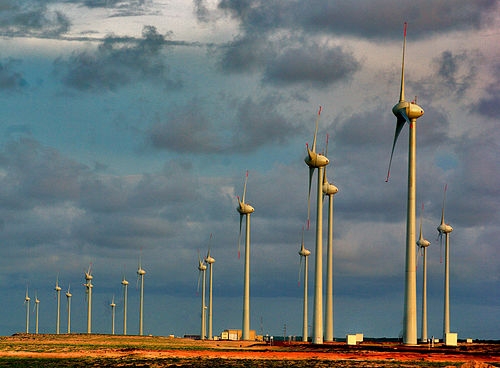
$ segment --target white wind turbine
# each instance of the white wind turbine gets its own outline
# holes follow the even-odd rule
[[[444,189],[444,193],[442,209],[441,222],[437,229],[438,230],[441,244],[442,244],[442,238],[444,233],[445,237],[445,268],[444,291],[444,307],[443,330],[443,339],[445,342],[446,334],[450,332],[450,326],[449,293],[449,251],[450,253],[449,244],[449,235],[453,230],[452,226],[445,223],[445,202],[446,198],[447,184],[446,184]]]
[[[333,217],[334,195],[338,192],[338,188],[333,184],[328,181],[326,174],[326,167],[324,168],[323,185],[323,194],[329,196],[328,221],[328,231],[327,254],[327,265],[326,288],[326,293],[325,330],[325,341],[332,342],[334,339],[334,329],[333,306]],[[325,151],[325,157],[328,153],[328,134]]]
[[[91,333],[92,315],[92,290],[93,286],[92,281],[93,277],[91,273],[91,267],[92,265],[90,264],[87,272],[85,272],[85,278],[86,282],[84,285],[86,289],[87,301],[87,333],[89,334]]]
[[[37,293],[35,293],[35,333],[38,334],[39,332],[39,305],[40,301],[37,296]]]
[[[327,157],[319,153],[316,153],[316,144],[319,121],[321,110],[321,105],[318,111],[312,149],[306,144],[308,154],[304,160],[309,168],[309,183],[308,206],[308,226],[309,228],[310,202],[310,197],[312,178],[315,169],[318,168],[317,201],[316,236],[315,261],[315,286],[314,299],[313,322],[313,331],[312,342],[316,344],[323,344],[323,310],[322,257],[322,250],[323,246],[322,235],[322,225],[323,219],[322,202],[323,182],[324,168],[328,165],[329,161]]]
[[[68,289],[66,293],[65,294],[67,298],[67,333],[70,334],[71,332],[71,299],[72,295],[70,292],[70,287],[68,284]]]
[[[147,272],[142,268],[141,263],[141,257],[139,257],[139,261],[137,273],[138,277],[138,282],[140,279],[140,293],[139,314],[139,335],[142,336],[143,334],[143,318],[144,296],[144,276]]]
[[[210,255],[210,245],[207,252],[207,255],[204,260],[207,265],[208,263],[209,271],[209,295],[208,318],[208,338],[210,341],[213,337],[212,325],[213,311],[213,298],[212,300],[213,294],[213,264],[215,263],[215,259]],[[210,241],[212,238],[212,234],[210,234]]]
[[[238,259],[240,255],[240,247],[242,223],[243,216],[246,215],[245,251],[244,280],[243,314],[242,327],[242,340],[250,340],[250,215],[255,211],[253,207],[245,202],[247,182],[248,178],[248,170],[246,174],[244,185],[243,195],[241,199],[238,196],[238,205],[237,210],[240,214],[238,246]]]
[[[423,270],[422,293],[422,317],[421,324],[422,322],[421,331],[421,340],[424,344],[428,340],[427,331],[427,258],[426,249],[431,243],[423,237],[422,226],[422,221],[424,206],[422,203],[422,211],[420,223],[420,233],[419,238],[416,244],[422,250],[423,264]]]
[[[116,305],[114,301],[114,295],[110,304],[110,305],[112,312],[112,323],[111,334],[114,335],[115,333],[115,311]]]
[[[409,345],[417,345],[417,311],[416,288],[416,255],[414,249],[416,241],[416,135],[417,119],[424,114],[424,110],[414,102],[409,102],[405,100],[404,89],[404,63],[406,43],[406,32],[407,24],[405,21],[404,26],[403,55],[402,62],[400,96],[399,102],[392,109],[393,114],[397,117],[397,122],[386,181],[389,180],[391,164],[395,146],[398,137],[405,124],[408,123],[410,128],[409,141],[408,166],[408,185],[407,218],[405,274],[404,320],[403,333],[403,343]]]
[[[59,334],[60,332],[60,298],[61,288],[58,283],[58,278],[57,276],[56,281],[55,289],[57,296],[57,307],[56,326],[56,334]]]
[[[124,275],[121,282],[123,286],[123,297],[124,301],[123,312],[123,335],[127,335],[127,306],[128,292],[128,288],[129,282],[125,279]]]
[[[301,248],[298,253],[300,257],[300,263],[302,263],[302,258],[304,258],[304,279],[303,284],[304,282],[303,305],[303,334],[302,332],[303,337],[302,341],[307,342],[308,340],[308,256],[312,253],[307,249],[305,248],[304,241],[304,228],[302,234],[302,239]],[[300,264],[299,273],[299,284],[300,282],[300,272],[302,268]]]
[[[201,319],[200,340],[204,340],[206,336],[206,305],[205,300],[206,292],[205,287],[206,289],[206,273],[207,267],[201,258],[198,251],[198,256],[199,260],[198,265],[199,274],[198,279],[198,286],[197,288],[199,292],[200,279],[202,282],[202,287],[201,310]]]
[[[28,295],[28,286],[26,289],[26,293],[24,302],[26,306],[26,333],[29,333],[29,326],[30,308],[30,298]]]

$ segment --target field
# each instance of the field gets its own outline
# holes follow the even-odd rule
[[[486,343],[460,343],[458,347],[437,346],[430,349],[426,346],[410,347],[391,342],[364,342],[355,346],[348,346],[342,342],[315,345],[300,343],[289,343],[270,346],[261,342],[223,341],[203,341],[180,338],[166,337],[73,334],[51,335],[17,334],[12,336],[0,337],[0,367],[7,367],[249,367],[433,367],[500,367],[500,344]]]

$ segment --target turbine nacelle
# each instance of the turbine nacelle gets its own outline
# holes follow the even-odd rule
[[[207,264],[211,264],[215,263],[215,259],[208,254],[207,257],[206,256],[204,260]]]
[[[253,213],[256,210],[249,204],[245,203],[238,198],[239,206],[236,208],[238,212],[242,215],[245,215]]]
[[[130,283],[125,279],[123,279],[121,282],[122,285],[126,286]]]
[[[311,168],[315,168],[324,167],[328,165],[329,163],[329,159],[324,155],[320,153],[315,152],[309,148],[308,144],[306,144],[306,146],[308,154],[304,159],[305,163]]]
[[[302,257],[306,257],[310,255],[311,253],[312,252],[304,247],[302,247],[300,251],[297,253]]]
[[[410,123],[412,120],[417,119],[423,115],[424,115],[424,111],[422,107],[413,102],[401,101],[394,106],[392,110],[393,114],[397,117],[399,122],[401,116],[406,122]]]
[[[332,195],[336,194],[339,190],[335,185],[325,180],[323,184],[323,188],[322,189],[324,194],[327,195]]]
[[[452,232],[453,230],[452,226],[443,222],[437,227],[438,232],[441,234],[447,234]]]
[[[142,276],[146,274],[146,271],[144,269],[140,268],[137,270],[137,274],[140,276]]]
[[[428,248],[426,247],[430,246],[431,242],[427,240],[421,236],[420,237],[418,241],[417,240],[417,245],[422,248]]]

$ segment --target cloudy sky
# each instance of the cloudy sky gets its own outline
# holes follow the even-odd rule
[[[327,175],[340,189],[335,198],[334,272],[335,337],[359,331],[368,336],[397,337],[402,333],[408,129],[404,128],[396,147],[389,184],[385,180],[396,120],[391,111],[399,96],[403,22],[407,20],[406,96],[422,105],[426,114],[418,120],[418,209],[424,204],[423,231],[432,243],[428,251],[429,335],[441,336],[444,267],[437,235],[444,187],[447,183],[446,220],[455,229],[451,235],[451,329],[463,338],[500,338],[500,261],[497,248],[500,231],[499,99],[500,95],[500,3],[493,0],[362,1],[198,0],[0,0],[0,244],[2,304],[0,335],[6,335],[25,330],[24,292],[40,299],[40,332],[54,332],[56,315],[55,281],[73,293],[72,331],[86,332],[84,273],[91,263],[94,277],[93,332],[111,332],[110,302],[114,294],[117,305],[117,331],[122,331],[122,275],[129,279],[129,334],[138,331],[138,295],[136,271],[140,254],[146,273],[144,332],[157,335],[199,333],[198,252],[204,255],[209,246],[214,257],[214,334],[226,328],[241,328],[244,260],[237,257],[239,219],[236,196],[242,194],[245,172],[249,170],[247,201],[256,208],[252,218],[251,289],[251,328],[260,333],[301,335],[302,291],[298,284],[300,240],[307,215],[308,168],[305,164],[306,142],[312,142],[317,109],[322,106],[317,148],[322,151],[329,134]],[[314,215],[311,230],[305,232],[306,247],[314,251]],[[420,301],[422,261],[418,259],[418,295]],[[62,314],[61,330],[66,331],[66,313]],[[312,282],[314,253],[310,256]]]

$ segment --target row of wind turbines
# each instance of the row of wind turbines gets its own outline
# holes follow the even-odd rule
[[[307,219],[307,226],[309,230],[311,189],[314,172],[317,168],[317,196],[315,260],[313,326],[312,343],[317,344],[334,340],[333,329],[334,325],[333,316],[333,215],[334,195],[338,192],[338,188],[327,180],[326,167],[330,162],[327,156],[328,138],[324,155],[316,152],[317,134],[321,110],[320,106],[317,116],[312,148],[306,144],[307,154],[304,160],[309,169],[309,185]],[[420,238],[416,240],[416,131],[417,119],[424,114],[424,110],[415,101],[409,102],[405,100],[404,85],[404,73],[407,23],[405,21],[404,30],[400,93],[399,101],[392,109],[397,121],[386,180],[388,182],[396,142],[406,122],[410,126],[409,144],[407,218],[404,317],[403,342],[408,345],[417,345],[416,259],[415,244],[421,249],[424,260],[423,272],[422,315],[422,341],[427,341],[427,307],[426,248],[430,245],[429,241],[423,238],[421,222],[420,229]],[[250,334],[250,216],[256,209],[245,201],[248,177],[248,171],[245,177],[242,197],[238,199],[237,211],[240,215],[238,245],[238,257],[239,259],[243,217],[246,217],[244,281],[242,329],[242,340],[249,340]],[[444,234],[446,240],[445,251],[445,278],[443,338],[450,332],[449,323],[449,235],[454,229],[444,221],[444,198],[442,210],[441,223],[437,229],[441,240]],[[305,247],[302,233],[302,243],[299,251],[300,261],[304,259],[303,341],[308,341],[308,259],[312,252]],[[325,323],[323,323],[323,227],[323,200],[325,195],[329,197],[328,216],[327,267],[326,276],[326,300]],[[202,318],[201,337],[205,337],[205,276],[206,264],[213,265],[208,260],[209,252],[203,263],[200,257],[198,270],[203,273]],[[210,278],[210,327],[211,325],[212,282]]]
[[[84,274],[85,282],[83,285],[85,287],[87,310],[87,327],[86,331],[88,334],[92,333],[92,291],[94,286],[92,283],[93,277],[91,264],[88,269]],[[137,269],[139,292],[140,290],[139,313],[139,335],[143,336],[143,317],[144,295],[144,277],[146,273],[141,264],[141,258],[139,258],[138,271]],[[127,335],[127,319],[128,287],[129,283],[123,275],[121,282],[123,290],[123,335]],[[59,279],[57,276],[55,285],[56,299],[56,324],[55,333],[60,335],[61,303],[61,293],[62,289],[59,284]],[[65,294],[67,299],[66,312],[67,310],[67,333],[71,334],[71,307],[72,295],[69,285]],[[25,332],[30,334],[30,299],[27,287],[24,301],[26,309],[26,325]],[[35,333],[39,334],[39,307],[40,301],[35,293]],[[116,305],[114,295],[110,304],[112,316],[111,333],[115,335],[115,311]]]

